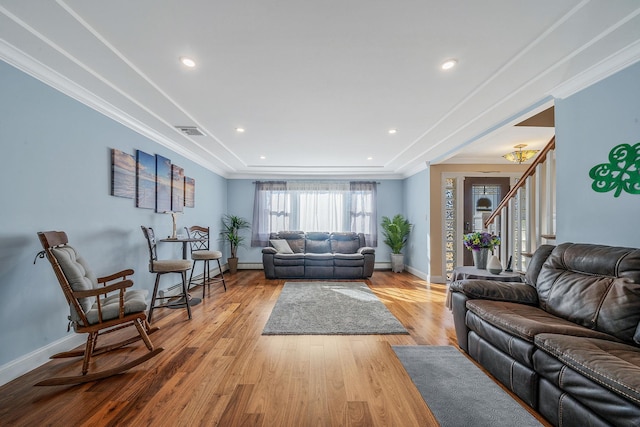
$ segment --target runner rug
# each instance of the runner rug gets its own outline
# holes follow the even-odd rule
[[[402,325],[368,287],[364,282],[286,282],[262,333],[264,335],[358,335],[381,334],[409,334]]]
[[[391,346],[395,352],[425,401],[442,427],[472,426],[477,427],[525,427],[541,425],[536,419],[457,349],[451,346]]]

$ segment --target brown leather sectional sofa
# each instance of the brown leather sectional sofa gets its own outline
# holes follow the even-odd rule
[[[373,273],[375,261],[375,249],[371,247],[365,247],[365,234],[350,232],[319,232],[284,231],[270,235],[270,246],[262,250],[264,271],[266,279],[297,278],[330,279],[365,279],[370,277]],[[275,246],[281,247],[276,250]]]
[[[640,249],[605,246],[601,245],[564,243],[555,247],[547,245],[540,247],[533,256],[526,273],[526,283],[510,283],[481,280],[462,280],[451,284],[452,307],[459,346],[507,387],[556,426],[640,426]]]

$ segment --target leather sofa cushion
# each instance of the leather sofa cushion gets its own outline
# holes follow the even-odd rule
[[[507,356],[517,361],[532,370],[533,366],[532,356],[536,348],[532,341],[522,339],[504,331],[484,320],[471,311],[467,311],[465,322],[470,330],[469,335],[469,339],[473,333],[480,339],[487,342],[492,347],[503,353],[503,356]],[[503,362],[496,360],[491,361],[492,364],[499,364]],[[509,364],[499,369],[505,369],[510,370]],[[469,353],[473,355],[471,348],[471,344],[469,344]],[[500,376],[501,381],[503,376]]]
[[[600,338],[613,340],[614,338],[604,333],[586,328],[564,319],[555,316],[537,307],[516,303],[486,300],[468,300],[466,304],[467,308],[485,321],[510,334],[532,343],[536,335],[542,333],[554,333],[586,337]]]
[[[640,426],[640,407],[635,405],[626,398],[604,387],[570,368],[554,357],[542,350],[534,352],[534,365],[539,375],[539,397],[537,410],[554,426],[580,427],[587,426],[599,427],[624,426]]]
[[[543,265],[537,279],[537,290],[541,308],[555,315],[589,328],[608,333],[631,343],[640,319],[640,249],[624,248],[599,245],[564,243],[556,247]]]
[[[535,339],[535,344],[541,349],[550,354],[576,372],[607,389],[629,400],[633,401],[636,405],[640,405],[640,348],[623,343],[597,339],[566,336],[555,334],[540,334]]]

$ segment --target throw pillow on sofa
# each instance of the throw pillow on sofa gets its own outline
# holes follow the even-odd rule
[[[287,241],[283,239],[271,239],[273,240],[269,240],[270,244],[276,249],[278,253],[287,254],[293,254],[293,252]]]

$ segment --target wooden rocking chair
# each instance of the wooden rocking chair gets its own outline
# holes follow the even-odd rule
[[[75,333],[88,333],[85,350],[71,351],[55,354],[50,358],[59,358],[84,356],[82,371],[83,375],[51,378],[34,385],[41,386],[78,384],[97,380],[120,373],[144,362],[160,353],[164,348],[154,348],[147,334],[157,331],[157,327],[151,328],[146,319],[145,311],[147,307],[146,300],[147,291],[137,290],[125,291],[132,286],[133,282],[126,278],[134,273],[130,268],[106,277],[96,278],[91,271],[82,257],[69,245],[66,233],[57,231],[37,232],[44,250],[37,255],[41,258],[47,257],[51,264],[70,307],[69,325],[73,325]],[[122,347],[142,339],[149,352],[134,360],[116,367],[98,372],[88,373],[91,357]],[[139,335],[112,344],[97,348],[97,341],[99,336],[129,327],[134,325]]]

